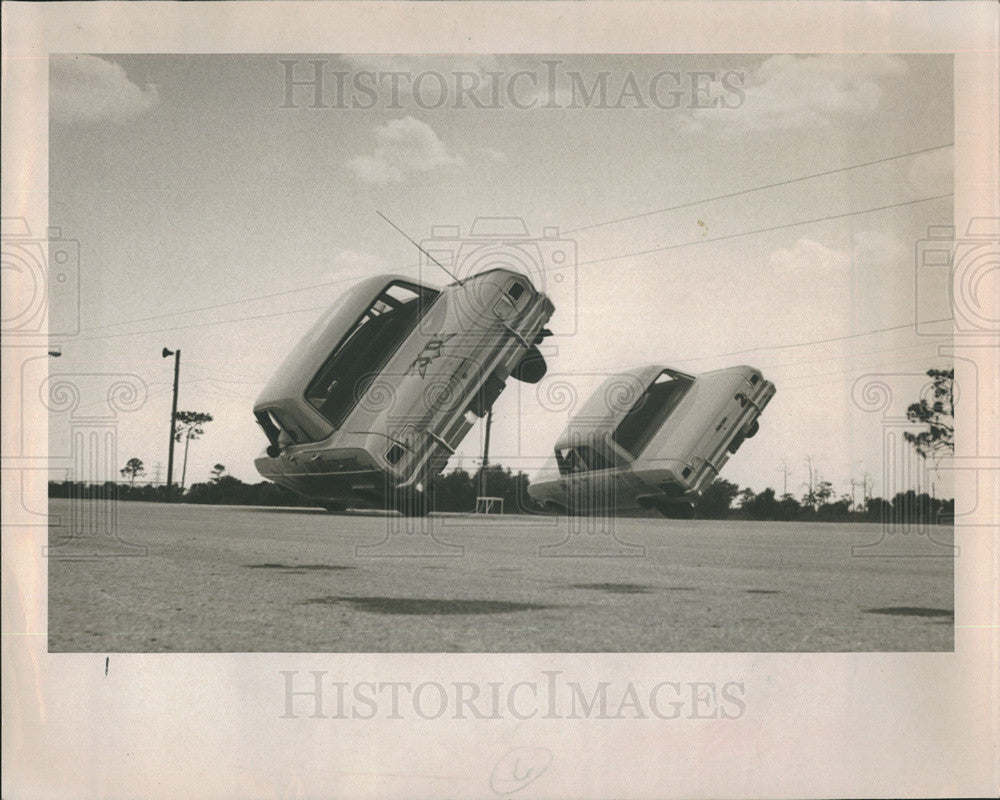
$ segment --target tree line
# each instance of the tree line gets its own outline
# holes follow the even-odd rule
[[[925,492],[917,493],[913,489],[897,493],[893,498],[871,497],[853,505],[850,495],[834,499],[825,482],[819,484],[819,489],[807,492],[800,500],[788,493],[778,496],[774,489],[766,488],[759,493],[722,479],[718,479],[702,493],[695,503],[696,518],[713,519],[738,519],[784,521],[871,522],[917,523],[929,524],[952,523],[954,514],[954,500],[933,497]]]
[[[474,512],[477,496],[486,495],[503,499],[503,513],[533,513],[542,510],[527,495],[528,475],[496,464],[472,473],[460,468],[434,477],[432,485],[433,508],[438,511]],[[199,504],[282,506],[307,506],[320,504],[269,481],[246,483],[227,473],[224,464],[215,464],[208,482],[191,484],[187,489],[174,485],[172,494],[175,501]],[[101,484],[87,484],[69,481],[49,483],[49,496],[56,498],[86,497],[92,499],[111,499],[127,501],[165,502],[171,499],[166,486],[136,483],[145,472],[143,463],[138,457],[129,460],[120,472],[129,483],[122,484],[112,481]]]
[[[767,488],[759,493],[719,478],[693,502],[696,519],[806,520],[848,522],[874,522],[931,523],[950,522],[954,515],[954,499],[940,499],[912,489],[889,498],[866,497],[857,505],[849,495],[834,498],[833,485],[824,480],[813,484],[811,465],[809,489],[801,499]],[[177,411],[175,439],[185,443],[181,485],[173,487],[171,499],[165,486],[136,485],[136,480],[146,474],[142,460],[132,457],[119,472],[130,483],[123,485],[110,481],[99,485],[67,482],[49,482],[49,496],[146,501],[178,500],[191,503],[238,505],[301,506],[315,503],[269,481],[248,484],[226,473],[225,465],[215,464],[209,481],[185,487],[188,446],[205,432],[203,426],[212,420],[210,413]],[[473,512],[479,495],[503,498],[503,513],[538,513],[542,509],[528,496],[529,477],[492,463],[472,474],[460,468],[436,476],[431,483],[432,507],[436,511]],[[908,407],[907,418],[927,427],[919,433],[906,432],[903,436],[922,458],[937,463],[954,452],[954,369],[927,370],[932,382],[930,393]]]
[[[801,498],[788,494],[778,495],[774,489],[767,488],[758,493],[723,479],[716,479],[695,502],[695,517],[705,519],[734,519],[786,521],[950,523],[954,513],[954,500],[938,498],[911,490],[898,493],[892,498],[871,497],[854,504],[848,495],[834,499],[825,482]],[[491,464],[485,472],[481,469],[472,473],[460,468],[436,476],[432,484],[433,510],[470,513],[475,510],[476,498],[484,494],[503,499],[503,514],[540,513],[542,509],[528,496],[527,489],[530,482],[527,474]],[[300,507],[319,504],[276,484],[266,481],[246,483],[226,473],[224,465],[216,465],[208,482],[194,484],[184,490],[174,486],[174,500],[194,504]],[[110,481],[103,484],[84,484],[77,482],[49,482],[49,496],[57,498],[80,497],[129,501],[163,502],[169,500],[165,486],[122,484]]]

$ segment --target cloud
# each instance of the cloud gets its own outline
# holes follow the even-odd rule
[[[140,115],[160,102],[156,86],[140,87],[128,79],[125,70],[120,66],[91,55],[73,56],[55,56],[51,58],[49,95],[51,120],[60,123],[103,121],[122,123]]]
[[[497,69],[500,61],[494,56],[474,54],[462,55],[410,55],[388,54],[341,54],[338,58],[355,69],[376,72],[409,72],[415,75],[421,72],[436,72],[440,73],[467,72],[483,75],[486,71]]]
[[[345,162],[345,166],[360,183],[376,186],[381,186],[405,180],[403,173],[385,159],[377,156],[362,155],[351,159]]]
[[[949,147],[922,154],[914,158],[908,177],[911,187],[922,196],[936,196],[949,193],[954,190],[954,149]]]
[[[777,55],[766,59],[748,78],[743,105],[737,108],[692,109],[679,118],[679,127],[686,133],[706,133],[723,137],[734,137],[745,133],[829,127],[839,118],[865,116],[875,111],[884,95],[884,83],[908,73],[907,61],[895,56],[875,54],[854,56],[811,56]],[[713,96],[720,94],[722,86],[715,86]]]
[[[835,323],[849,323],[851,311],[852,261],[850,252],[832,248],[809,238],[800,238],[790,247],[780,248],[769,255],[769,263],[772,289],[766,301],[772,305],[777,297],[783,298],[778,306],[783,309],[770,320],[782,319],[787,329],[809,330],[814,327],[818,315],[830,323],[829,328],[834,329]]]
[[[508,154],[503,151],[490,147],[484,146],[477,148],[477,152],[489,162],[496,164],[507,165],[510,161]]]
[[[778,274],[786,277],[805,274],[809,278],[817,273],[839,272],[848,266],[850,262],[849,254],[826,246],[819,242],[806,238],[799,238],[791,248],[781,248],[773,252],[770,257],[771,266]]]
[[[327,267],[319,277],[319,281],[324,283],[339,280],[347,281],[356,278],[390,271],[384,259],[378,255],[367,252],[347,249],[339,252],[329,261]]]
[[[362,183],[379,186],[406,180],[411,175],[464,167],[466,161],[460,156],[452,154],[430,126],[412,117],[408,116],[376,127],[374,133],[376,146],[373,153],[358,156],[345,162],[345,167]]]
[[[554,90],[547,86],[540,86],[532,97],[523,101],[527,104],[534,104],[534,107],[541,108],[549,107],[566,108],[572,107],[579,101],[572,88],[564,87],[559,87]]]

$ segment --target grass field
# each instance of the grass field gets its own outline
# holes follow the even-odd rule
[[[481,652],[944,651],[953,649],[953,562],[944,546],[924,539],[915,550],[868,547],[861,558],[851,547],[879,541],[880,525],[618,519],[609,527],[588,519],[443,515],[419,521],[375,514],[331,515],[319,511],[237,507],[120,503],[114,506],[115,524],[102,521],[97,503],[70,506],[70,500],[50,501],[49,650],[55,652],[340,652],[344,651]],[[931,535],[950,544],[951,528],[938,528]],[[95,533],[68,535],[89,527]],[[940,557],[911,557],[915,551]]]

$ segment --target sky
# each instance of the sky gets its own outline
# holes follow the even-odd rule
[[[818,55],[352,56],[53,55],[50,64],[50,223],[80,246],[80,331],[54,339],[62,348],[59,371],[136,374],[149,388],[145,405],[118,418],[118,458],[142,458],[149,478],[165,479],[172,371],[160,348],[182,349],[179,409],[212,413],[204,437],[191,444],[186,483],[205,481],[216,462],[244,481],[257,481],[253,460],[266,443],[251,414],[254,398],[301,334],[352,282],[379,272],[401,272],[440,286],[450,280],[377,216],[379,210],[416,240],[469,248],[472,224],[480,217],[516,217],[539,242],[531,277],[556,305],[548,346],[549,374],[537,387],[510,382],[495,407],[490,460],[534,474],[542,466],[570,414],[606,376],[622,369],[654,362],[693,373],[739,364],[755,365],[778,387],[758,432],[723,469],[723,477],[758,491],[769,486],[801,495],[808,463],[842,495],[867,472],[878,495],[886,463],[884,414],[865,410],[859,380],[873,373],[893,391],[887,415],[900,417],[920,393],[926,369],[947,365],[938,348],[950,341],[950,323],[913,327],[917,308],[923,321],[951,316],[945,287],[917,264],[929,227],[952,223],[952,66],[950,56]],[[472,469],[481,454],[482,424],[474,428],[450,464]],[[53,417],[50,436],[66,436],[65,420]],[[951,494],[948,476],[940,474],[938,494]],[[316,97],[315,68],[322,78],[322,97]]]

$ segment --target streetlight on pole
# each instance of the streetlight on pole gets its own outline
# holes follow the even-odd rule
[[[167,501],[172,502],[174,450],[178,399],[179,379],[180,350],[172,351],[165,347],[162,350],[162,357],[167,358],[172,355],[174,356],[174,372],[173,395],[170,425],[170,435],[168,457],[167,484]]]

